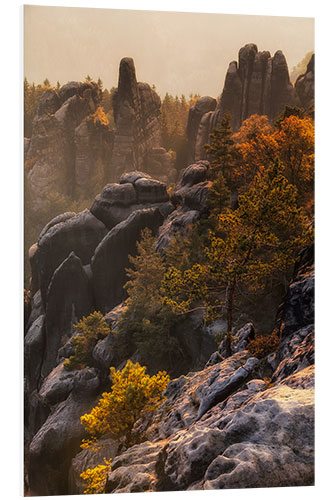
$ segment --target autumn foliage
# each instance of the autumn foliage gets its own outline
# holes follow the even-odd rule
[[[106,434],[115,439],[120,439],[127,447],[135,442],[135,437],[133,434],[133,426],[140,416],[155,411],[163,400],[162,394],[166,387],[170,379],[166,372],[160,372],[153,376],[146,375],[146,367],[141,366],[137,363],[133,364],[129,359],[122,370],[117,371],[114,367],[110,367],[110,373],[112,384],[111,391],[103,393],[96,407],[92,409],[91,413],[81,416],[81,422],[90,436],[90,440],[94,441]]]

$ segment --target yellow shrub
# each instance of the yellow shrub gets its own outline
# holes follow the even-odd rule
[[[86,483],[88,487],[84,490],[84,494],[99,494],[104,493],[108,473],[111,471],[111,459],[107,460],[104,458],[105,465],[99,465],[92,469],[88,469],[80,474],[80,476]]]
[[[130,446],[136,440],[132,434],[133,427],[138,418],[142,415],[156,410],[163,400],[162,394],[166,387],[170,379],[166,372],[160,372],[153,376],[146,375],[146,367],[142,367],[139,363],[134,364],[129,360],[123,370],[117,371],[114,367],[110,367],[112,384],[111,392],[104,392],[96,407],[92,409],[91,413],[82,416],[81,421],[92,440],[96,440],[101,436],[107,433],[113,438],[122,440],[126,446]]]

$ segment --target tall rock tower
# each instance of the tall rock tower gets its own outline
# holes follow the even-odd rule
[[[173,173],[171,157],[164,149],[160,147],[161,141],[160,123],[161,109],[161,100],[155,91],[146,83],[137,82],[133,59],[126,57],[120,61],[118,87],[113,98],[113,106],[116,130],[115,131],[113,151],[111,160],[113,180],[118,179],[122,173],[134,170],[143,170],[154,175],[162,180],[166,180]]]

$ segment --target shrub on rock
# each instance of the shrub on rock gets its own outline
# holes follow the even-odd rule
[[[100,437],[108,433],[111,438],[122,440],[127,447],[133,444],[136,439],[133,432],[133,427],[138,418],[144,414],[154,412],[163,400],[162,394],[170,380],[166,372],[160,372],[151,377],[146,372],[146,368],[137,363],[133,364],[129,359],[126,365],[123,369],[118,371],[113,367],[110,368],[112,383],[111,391],[103,393],[96,407],[92,409],[91,413],[82,416],[81,421],[93,442]]]
[[[64,364],[64,368],[68,370],[81,369],[90,365],[92,358],[92,351],[98,340],[103,338],[110,333],[110,329],[100,312],[95,311],[87,317],[85,317],[73,327],[78,334],[71,339],[71,343],[74,347],[74,354],[67,359]]]

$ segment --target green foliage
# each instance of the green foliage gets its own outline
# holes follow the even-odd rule
[[[232,320],[235,293],[237,293],[236,285],[243,284],[251,291],[255,292],[263,287],[267,278],[273,274],[287,269],[295,260],[297,250],[311,243],[313,236],[312,231],[297,204],[296,198],[297,190],[281,174],[281,165],[277,162],[261,175],[257,175],[253,184],[239,199],[239,206],[235,211],[226,210],[219,215],[216,233],[211,232],[206,250],[206,261],[200,265],[196,264],[185,271],[172,267],[166,272],[162,285],[166,293],[165,301],[171,309],[177,313],[190,310],[200,300],[209,313],[222,311],[226,312],[228,325],[227,334],[231,342]]]
[[[232,171],[235,165],[237,151],[235,147],[235,142],[233,138],[233,132],[231,126],[231,122],[232,118],[230,113],[225,113],[221,120],[220,126],[213,131],[210,135],[210,143],[205,146],[206,153],[211,165],[210,171],[213,179],[216,179],[217,174],[222,173],[227,182],[229,188]]]
[[[176,153],[176,160],[175,165],[178,170],[186,166],[187,156],[187,142],[186,129],[189,109],[195,104],[200,95],[190,95],[189,100],[183,95],[179,98],[178,96],[174,97],[167,93],[162,101],[161,128],[161,139],[162,145],[167,151],[171,150]]]
[[[133,427],[138,418],[146,414],[150,414],[156,410],[163,400],[162,394],[170,380],[166,372],[160,372],[155,375],[150,377],[146,372],[146,367],[141,366],[137,363],[133,364],[131,361],[127,361],[126,365],[123,369],[118,371],[113,367],[110,368],[112,384],[111,391],[103,393],[96,407],[92,409],[91,413],[82,416],[81,421],[93,441],[106,434],[112,438],[121,440],[127,447],[133,445],[138,438],[133,432]]]
[[[38,107],[40,98],[43,93],[47,88],[51,88],[49,80],[46,78],[43,84],[34,85],[35,83],[30,84],[26,78],[24,78],[24,137],[31,137],[32,132],[33,120],[37,112]]]
[[[279,345],[280,341],[279,337],[274,333],[270,335],[266,336],[257,336],[255,339],[250,341],[248,345],[248,349],[251,355],[260,359],[264,358],[271,353],[276,352]]]
[[[119,320],[115,346],[120,358],[128,357],[136,350],[140,351],[141,359],[151,368],[171,358],[171,354],[177,347],[177,341],[170,333],[176,318],[173,312],[163,302],[161,285],[166,266],[162,256],[154,250],[156,240],[148,229],[144,229],[141,236],[141,240],[137,245],[137,255],[129,258],[133,268],[127,269],[128,281],[125,286],[128,292],[127,307]]]
[[[108,475],[111,470],[111,464],[112,460],[106,460],[104,457],[104,465],[99,465],[91,469],[90,468],[81,473],[80,476],[85,482],[87,486],[83,493],[86,494],[101,494],[105,493],[105,487]]]
[[[68,370],[81,369],[86,366],[90,366],[92,361],[91,356],[92,351],[98,340],[103,338],[110,333],[110,329],[100,312],[95,311],[87,317],[83,317],[78,323],[74,325],[74,330],[78,334],[71,339],[71,343],[74,347],[74,354],[67,359],[64,364],[64,368]]]

